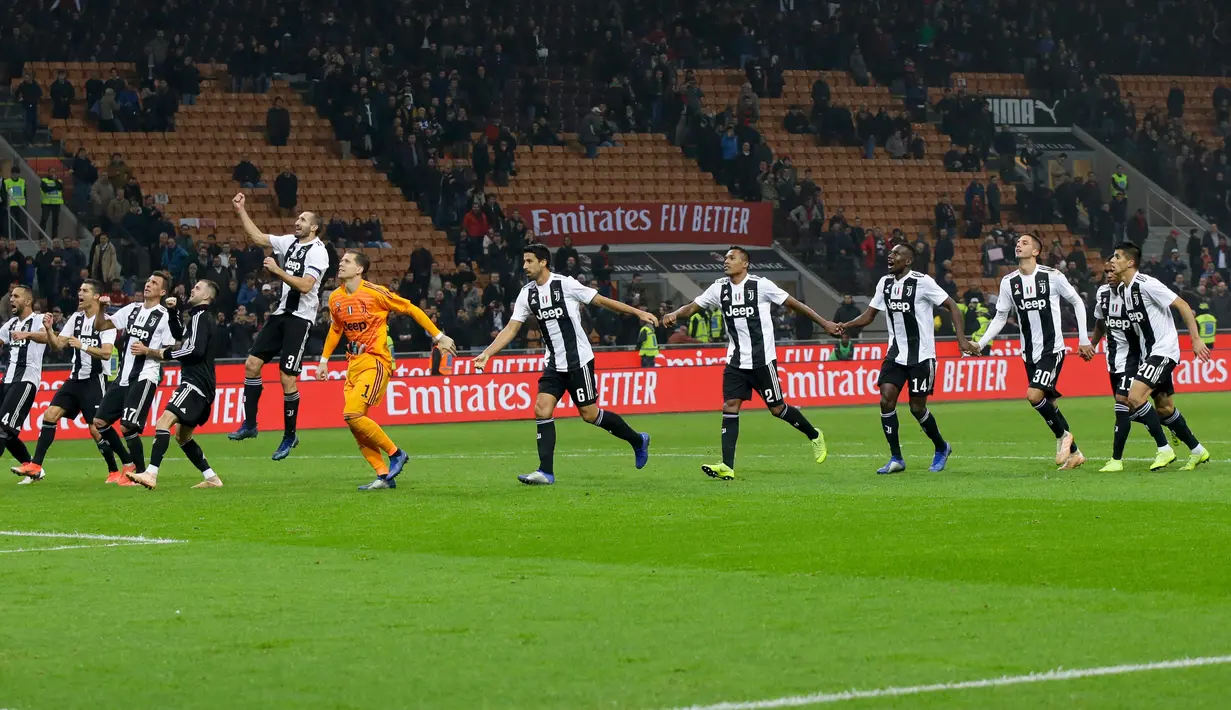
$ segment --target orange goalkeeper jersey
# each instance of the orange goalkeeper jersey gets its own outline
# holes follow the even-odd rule
[[[380,286],[364,280],[354,293],[348,293],[344,285],[330,293],[328,304],[332,324],[322,354],[322,358],[328,358],[340,342],[342,334],[346,336],[348,343],[346,350],[348,359],[367,354],[386,362],[391,362],[392,356],[388,348],[388,317],[391,312],[399,312],[410,316],[434,338],[441,332],[425,313],[409,301]]]

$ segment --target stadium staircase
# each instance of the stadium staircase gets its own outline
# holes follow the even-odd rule
[[[85,119],[85,102],[78,102],[68,120],[51,120],[51,131],[69,157],[84,146],[103,175],[111,153],[119,153],[147,195],[166,195],[167,203],[160,206],[171,221],[198,220],[189,231],[202,236],[215,232],[219,241],[242,245],[246,237],[229,201],[240,188],[231,178],[234,167],[245,158],[258,167],[269,188],[243,189],[249,196],[248,211],[258,225],[271,231],[290,231],[292,219],[277,215],[272,186],[277,175],[288,166],[299,179],[299,209],[316,211],[326,220],[336,213],[347,220],[376,214],[382,219],[384,238],[393,249],[363,249],[373,261],[372,279],[385,283],[404,274],[412,250],[425,245],[446,271],[452,270],[452,249],[446,237],[367,161],[340,159],[331,127],[284,82],[274,82],[269,94],[233,94],[219,88],[229,85],[224,65],[199,65],[205,79],[196,105],[180,105],[174,132],[103,132]],[[268,146],[264,130],[265,115],[275,97],[281,97],[292,118],[292,134],[286,147]],[[35,63],[28,64],[44,87],[53,80],[56,69],[65,68],[79,95],[90,72],[112,67],[89,63]],[[133,65],[120,65],[127,77],[132,77]],[[50,116],[49,105],[42,115]]]

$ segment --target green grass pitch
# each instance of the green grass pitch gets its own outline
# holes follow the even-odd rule
[[[1141,427],[1134,430],[1125,474],[1097,474],[1110,449],[1111,399],[1064,400],[1064,410],[1089,461],[1081,471],[1055,472],[1053,438],[1025,401],[937,405],[931,408],[956,449],[948,471],[929,474],[930,447],[904,408],[900,413],[909,471],[897,476],[873,475],[888,457],[874,407],[811,410],[806,413],[827,435],[832,457],[818,467],[800,434],[754,405],[744,411],[736,481],[710,481],[697,465],[717,460],[719,414],[628,417],[654,437],[650,466],[636,472],[627,446],[576,419],[558,422],[557,486],[525,488],[514,477],[536,467],[533,422],[391,428],[390,433],[414,458],[395,491],[357,492],[372,477],[346,430],[308,431],[290,460],[270,462],[277,432],[241,444],[204,436],[202,446],[227,486],[219,490],[189,490],[201,478],[173,447],[156,491],[104,486],[101,460],[88,442],[60,442],[50,453],[45,482],[0,490],[0,529],[185,540],[176,544],[111,546],[105,540],[0,536],[0,709],[29,710],[83,708],[668,708],[823,692],[908,686],[1231,653],[1231,416],[1231,395],[1181,395],[1177,401],[1216,459],[1196,472],[1173,471],[1146,473],[1153,446]],[[1071,680],[835,702],[842,708],[1231,708],[1231,664]]]

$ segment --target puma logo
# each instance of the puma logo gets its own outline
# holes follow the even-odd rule
[[[1042,100],[1034,99],[1034,106],[1036,111],[1041,111],[1047,113],[1052,119],[1053,123],[1057,123],[1055,112],[1058,105],[1059,101],[1054,101],[1050,108]]]

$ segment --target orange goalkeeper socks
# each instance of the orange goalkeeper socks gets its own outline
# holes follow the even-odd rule
[[[378,424],[368,417],[364,416],[348,420],[348,424],[356,438],[362,445],[365,443],[372,447],[380,450],[391,456],[397,452],[398,448]]]
[[[389,473],[383,456],[380,451],[365,444],[360,441],[359,448],[361,453],[365,459],[373,469],[377,475],[383,475]]]

